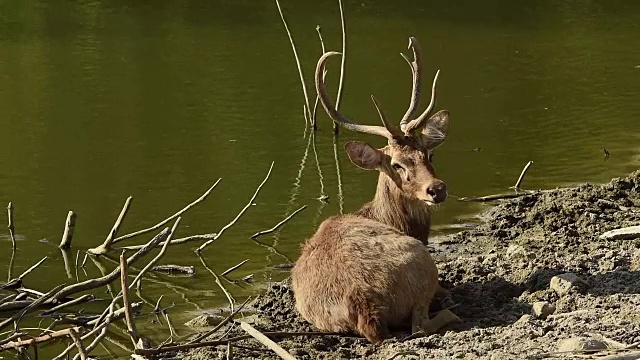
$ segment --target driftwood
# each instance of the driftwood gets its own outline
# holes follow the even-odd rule
[[[16,248],[15,227],[14,228],[13,206],[12,202],[9,202],[7,207],[8,217],[8,227],[12,243],[12,247],[14,251]]]
[[[117,233],[125,216],[129,209],[131,202],[133,198],[130,195],[126,200],[124,205],[117,219],[107,237],[103,243],[99,246],[88,250],[89,253],[95,255],[102,255],[110,251]]]
[[[247,298],[245,301],[220,323],[212,329],[196,337],[196,338],[189,342],[189,344],[197,343],[218,331],[218,330],[231,321],[232,321],[236,314],[240,312],[249,301],[252,298]]]
[[[57,338],[62,337],[69,336],[70,331],[73,330],[79,333],[83,331],[82,327],[76,326],[78,327],[74,327],[61,330],[55,331],[36,337],[23,340],[15,341],[8,342],[0,346],[0,351],[16,348],[24,346],[28,346],[49,341]]]
[[[273,232],[276,230],[298,213],[303,210],[308,206],[306,205],[303,206],[296,210],[284,219],[275,225],[271,228],[267,230],[260,231],[252,235],[251,238],[254,239],[258,237],[259,236]]]
[[[54,295],[65,285],[58,285],[43,296],[32,302],[21,310],[12,316],[0,323],[0,330],[4,329],[5,327],[14,322],[18,323],[23,316],[29,312],[33,311],[39,306],[50,299],[54,297]]]
[[[155,272],[170,273],[168,274],[174,273],[178,273],[186,275],[195,275],[195,266],[186,266],[171,264],[164,264],[162,265],[158,265],[154,266],[151,270]]]
[[[66,220],[65,224],[65,228],[59,248],[64,249],[68,249],[71,247],[71,243],[75,226],[76,219],[76,215],[73,211],[69,211]]]
[[[257,188],[253,195],[247,204],[237,215],[231,222],[226,225],[217,233],[215,237],[207,241],[195,250],[196,253],[200,253],[203,249],[219,238],[224,232],[226,230],[236,223],[239,219],[253,203],[259,192],[269,178],[275,162],[272,162],[268,171],[264,179]]]
[[[128,272],[127,260],[123,253],[120,257],[120,268],[121,286],[122,298],[124,306],[125,318],[129,335],[131,337],[134,347],[138,343],[139,337],[135,324],[132,311],[131,304],[129,300],[129,296],[128,279],[127,280]]]
[[[70,328],[69,333],[70,337],[72,338],[79,352],[81,360],[87,360],[88,358],[87,350],[86,349],[82,343],[82,341],[75,330]]]
[[[178,217],[175,222],[165,240],[160,252],[145,266],[131,283],[129,287],[130,289],[137,285],[139,291],[141,287],[141,282],[143,275],[157,263],[161,257],[165,254],[169,244],[172,236],[175,232],[180,222],[181,217]]]

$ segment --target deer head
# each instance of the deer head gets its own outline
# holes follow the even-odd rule
[[[436,87],[439,71],[434,75],[430,103],[421,114],[413,118],[418,108],[421,88],[421,52],[418,42],[413,36],[409,38],[409,48],[413,54],[413,60],[402,54],[412,70],[413,84],[409,107],[401,120],[398,128],[391,124],[373,96],[372,100],[384,126],[361,125],[348,119],[336,110],[329,97],[324,80],[325,67],[327,60],[332,56],[341,54],[337,52],[326,52],[318,61],[315,76],[316,89],[324,109],[332,120],[343,127],[352,131],[383,136],[388,140],[387,146],[377,149],[363,141],[350,141],[344,147],[351,161],[360,168],[372,170],[376,169],[390,178],[405,196],[420,200],[429,205],[443,202],[447,198],[446,184],[437,177],[432,162],[433,150],[445,141],[448,132],[449,122],[448,111],[442,110],[432,114],[435,105]]]

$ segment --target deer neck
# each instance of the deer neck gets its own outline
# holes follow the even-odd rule
[[[381,173],[379,179],[375,196],[373,200],[366,204],[359,210],[355,214],[363,216],[384,223],[393,227],[404,233],[417,239],[426,244],[428,240],[430,225],[430,215],[428,207],[425,203],[414,198],[410,198],[403,194],[396,184],[387,176]]]

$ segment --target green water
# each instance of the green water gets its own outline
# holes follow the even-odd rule
[[[210,268],[219,273],[245,259],[250,260],[230,277],[254,275],[254,285],[223,283],[238,300],[259,292],[269,282],[287,275],[271,267],[296,259],[300,243],[329,215],[354,210],[372,197],[377,175],[352,167],[341,148],[347,139],[364,139],[380,147],[384,140],[343,131],[337,141],[342,188],[339,193],[330,121],[321,113],[315,148],[308,146],[302,111],[303,99],[293,57],[274,1],[39,1],[0,2],[0,204],[14,203],[18,246],[13,273],[14,277],[46,255],[51,259],[25,278],[26,286],[45,291],[56,284],[76,282],[75,254],[103,242],[128,195],[134,198],[120,234],[151,226],[182,208],[222,178],[207,200],[184,215],[176,237],[219,231],[244,207],[274,160],[273,173],[246,214],[201,254]],[[343,112],[358,122],[377,125],[378,118],[368,96],[374,93],[389,116],[398,120],[408,105],[411,74],[398,52],[406,51],[408,35],[417,36],[424,51],[426,77],[440,68],[438,107],[451,110],[450,138],[438,151],[434,160],[440,176],[447,183],[451,197],[434,215],[434,233],[441,234],[452,225],[470,223],[481,207],[456,201],[456,197],[501,193],[514,183],[527,160],[535,161],[523,184],[527,188],[549,188],[584,182],[602,182],[640,168],[640,46],[640,3],[633,1],[534,1],[526,3],[507,1],[345,1],[349,42]],[[202,242],[170,247],[162,263],[196,266],[197,276],[177,278],[161,275],[143,283],[144,297],[153,304],[161,294],[165,305],[176,304],[168,313],[180,336],[191,331],[181,324],[196,312],[228,304],[226,298],[192,250]],[[314,27],[320,23],[328,49],[340,50],[340,25],[337,1],[281,1],[298,47],[308,84],[321,50]],[[78,214],[68,277],[58,245],[69,209]],[[251,234],[270,227],[303,204],[308,207],[279,231],[259,238],[263,246],[248,239]],[[170,336],[166,325],[152,324],[153,315],[138,320],[143,332],[159,342]],[[0,276],[5,277],[12,251],[7,231],[0,234]],[[77,272],[80,280],[101,274],[92,261]],[[329,63],[330,91],[336,91],[339,60]],[[44,359],[61,351],[60,344],[39,349]],[[116,330],[110,336],[130,348],[129,340]],[[131,245],[147,242],[152,234],[123,243]],[[105,346],[116,355],[124,350],[108,341]],[[84,307],[97,312],[107,305],[103,302]],[[115,265],[104,258],[101,262],[109,272]],[[328,205],[315,199],[322,195],[330,196]],[[104,299],[109,298],[102,288],[95,293]],[[100,346],[94,354],[108,354]],[[603,147],[612,155],[605,161]]]

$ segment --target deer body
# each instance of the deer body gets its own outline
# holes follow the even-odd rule
[[[296,308],[303,317],[321,330],[359,333],[374,343],[389,336],[389,327],[406,324],[409,319],[413,330],[431,334],[448,323],[459,319],[447,309],[430,319],[428,315],[430,302],[439,288],[437,269],[426,247],[430,224],[429,206],[444,201],[447,195],[445,183],[437,178],[431,162],[432,151],[445,140],[448,128],[448,112],[440,111],[430,116],[435,100],[435,88],[437,73],[434,79],[431,102],[426,110],[415,119],[410,120],[417,109],[420,90],[420,50],[416,39],[411,37],[409,47],[413,50],[414,61],[409,61],[413,75],[413,89],[411,103],[400,124],[400,129],[391,126],[373,98],[385,127],[360,125],[346,118],[335,109],[328,97],[323,75],[326,61],[333,53],[323,54],[316,69],[316,88],[322,104],[329,116],[337,123],[350,130],[383,136],[388,139],[388,146],[378,150],[364,142],[354,141],[344,145],[350,160],[359,167],[380,172],[376,194],[373,200],[354,213],[332,217],[324,221],[314,235],[303,245],[301,253],[292,270],[292,285],[296,301]]]

